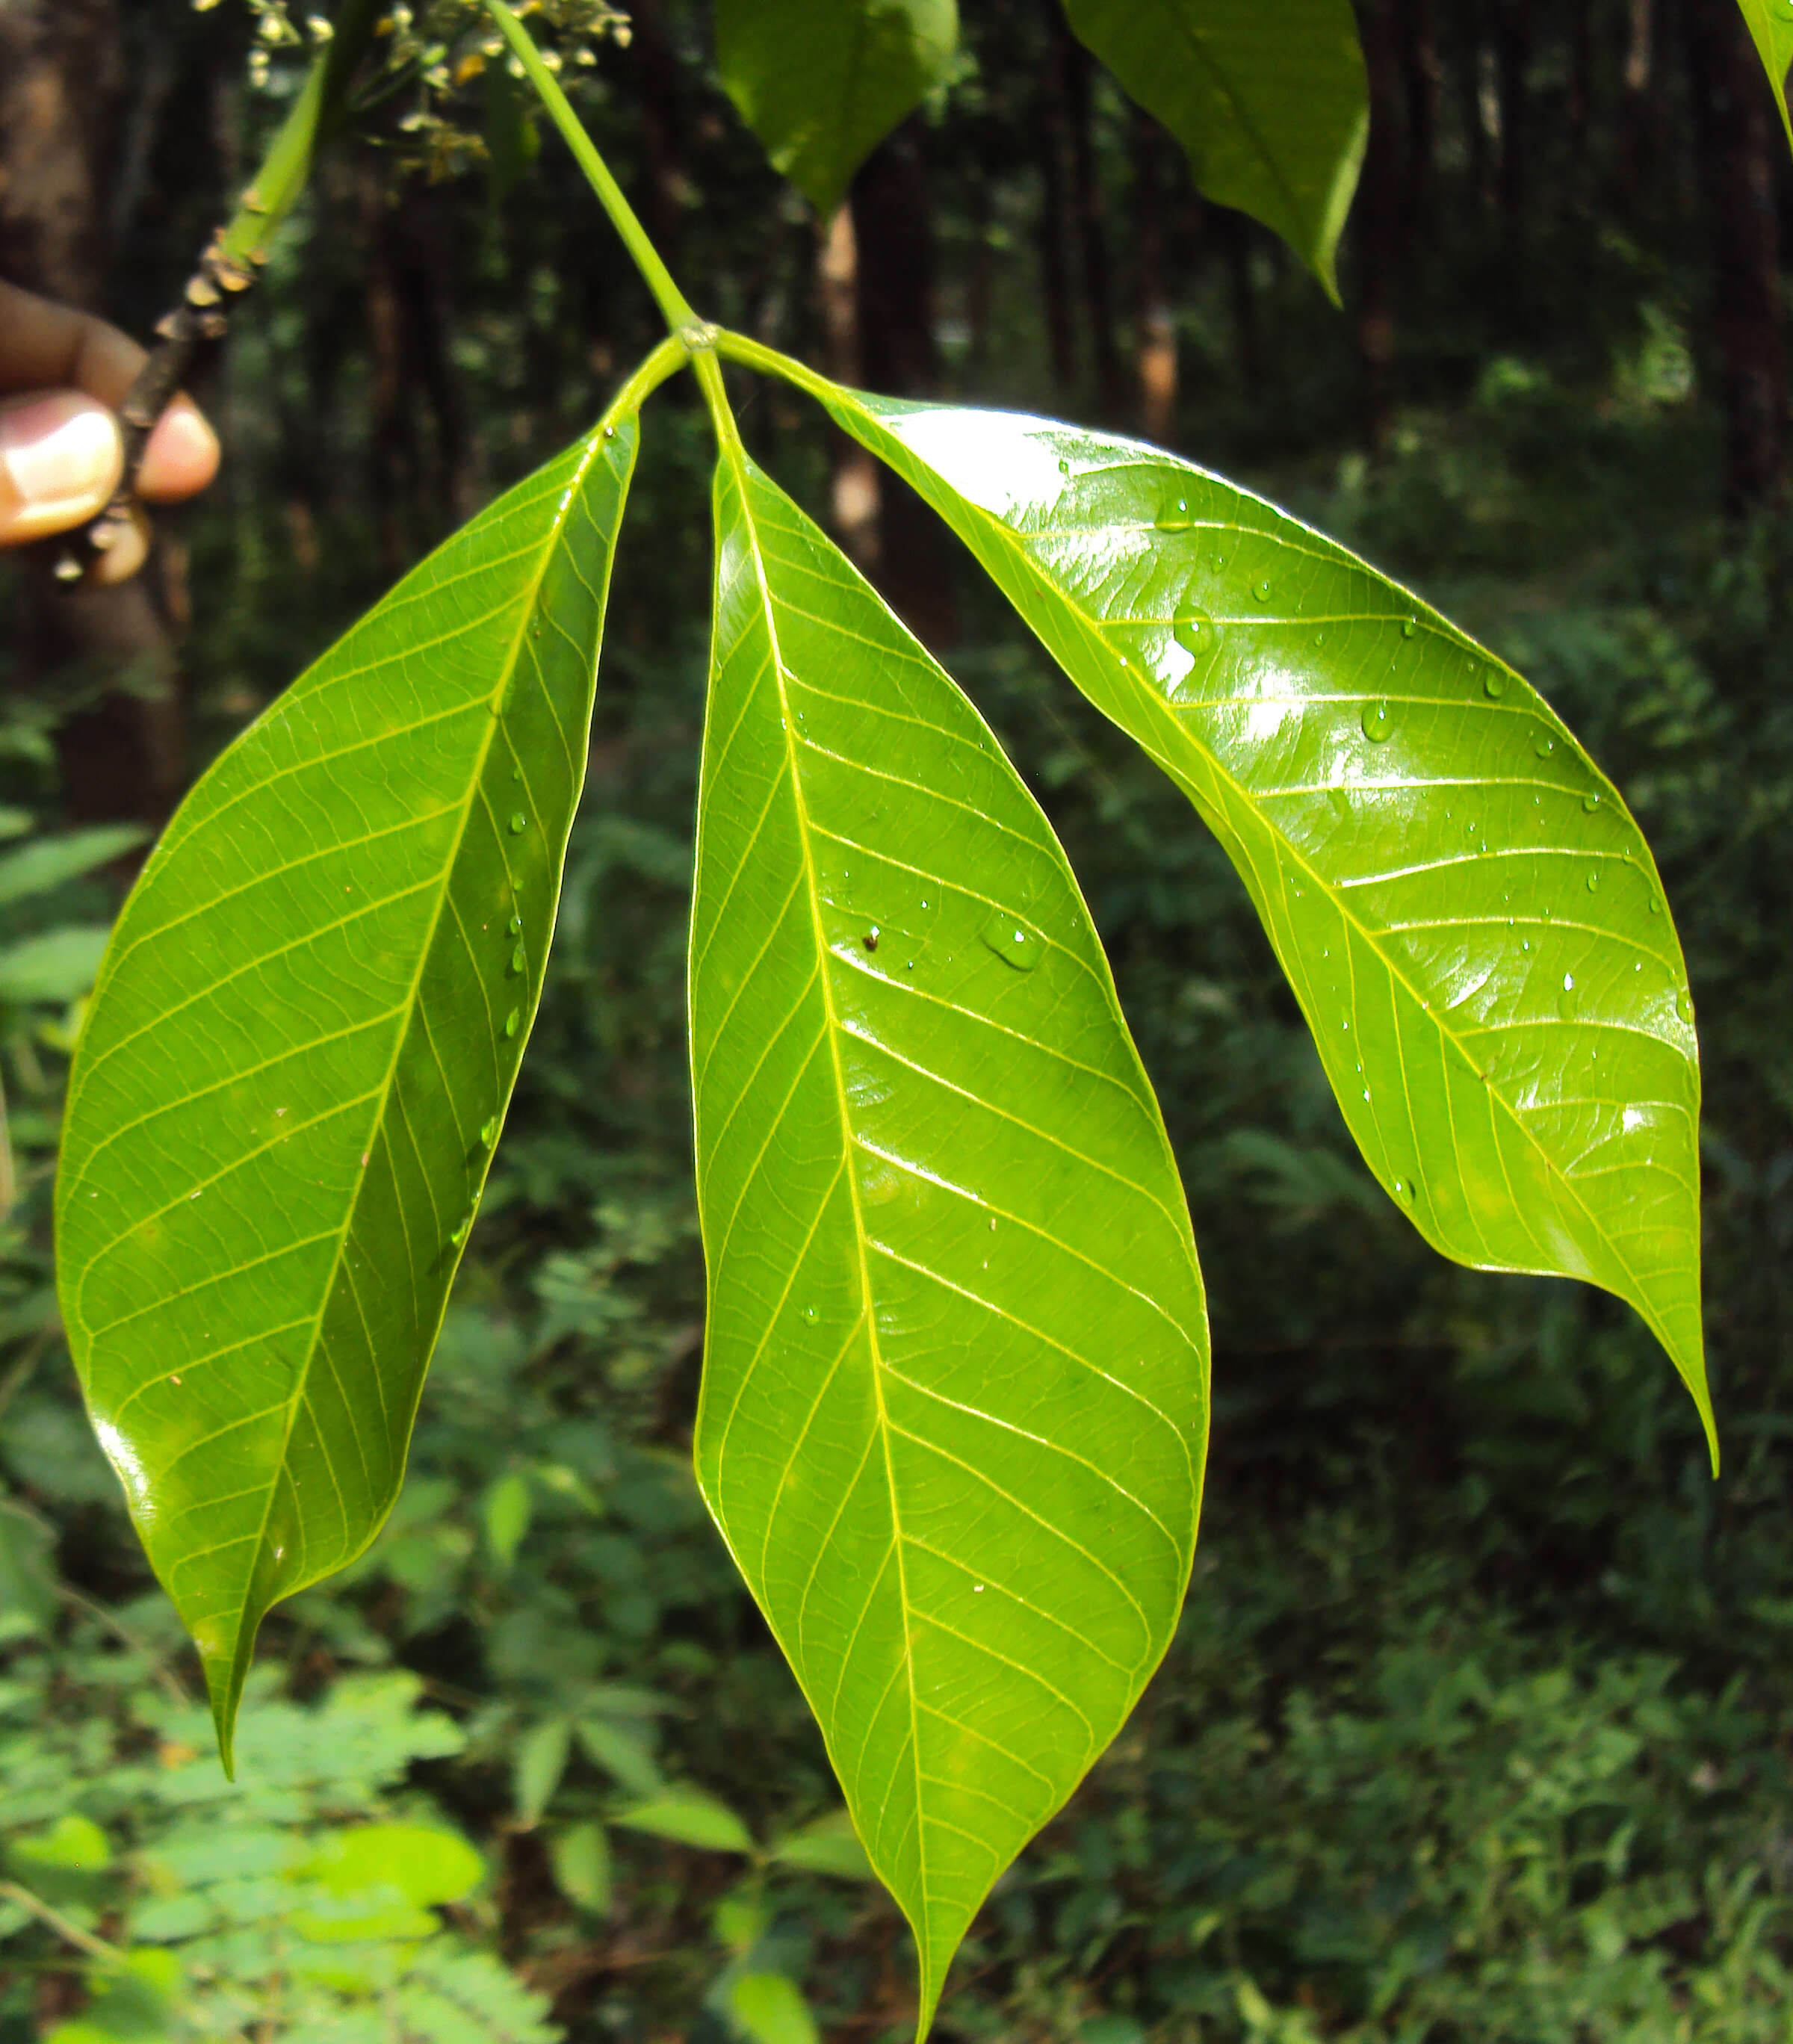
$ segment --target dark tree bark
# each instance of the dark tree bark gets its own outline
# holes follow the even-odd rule
[[[1168,446],[1174,438],[1178,382],[1177,337],[1170,281],[1169,199],[1177,174],[1177,152],[1160,125],[1142,110],[1135,108],[1132,114],[1133,222],[1136,256],[1135,349],[1139,420],[1146,438]]]
[[[922,124],[912,116],[875,150],[854,179],[850,203],[857,256],[857,307],[861,363],[868,387],[896,395],[929,396],[939,387],[939,363],[934,329],[936,260],[933,204]],[[942,646],[957,636],[958,620],[946,535],[934,515],[909,489],[880,466],[877,474],[881,590],[893,606],[925,644]]]
[[[1649,191],[1657,155],[1653,95],[1655,10],[1652,0],[1625,0],[1626,42],[1622,67],[1618,178],[1614,202],[1622,215],[1634,217]]]
[[[102,310],[111,248],[109,229],[125,83],[115,0],[0,0],[0,276],[37,293],[90,309]],[[56,741],[67,810],[73,820],[160,819],[174,803],[185,774],[184,720],[170,633],[152,595],[153,573],[149,570],[113,590],[63,590],[39,573],[24,575],[13,640],[25,686],[89,699],[59,726]]]
[[[820,237],[817,255],[817,281],[826,367],[835,380],[857,386],[867,381],[862,338],[858,254],[854,209],[843,203]],[[860,566],[869,572],[877,567],[881,550],[878,473],[874,456],[838,428],[831,428],[831,505],[837,537]]]
[[[1069,99],[1058,35],[1057,6],[1053,5],[1049,25],[1048,56],[1041,70],[1040,113],[1036,130],[1041,183],[1041,205],[1039,228],[1044,323],[1053,380],[1061,395],[1068,398],[1074,390],[1078,374],[1069,252],[1073,244],[1074,221],[1071,194],[1074,184]]]
[[[1595,44],[1592,0],[1568,0],[1568,72],[1566,108],[1570,160],[1577,175],[1575,197],[1580,197],[1580,175],[1585,169],[1592,128],[1595,71]]]
[[[642,216],[650,236],[676,275],[687,190],[687,130],[678,59],[667,35],[659,0],[632,0],[628,10],[632,26],[628,53],[633,100],[639,117],[642,154]]]
[[[973,168],[969,197],[971,247],[965,294],[968,333],[967,367],[974,382],[981,378],[988,366],[994,286],[994,252],[991,238],[990,179],[986,166],[980,163]]]
[[[1393,0],[1360,0],[1359,17],[1369,87],[1370,131],[1354,219],[1359,275],[1358,338],[1364,439],[1370,454],[1379,456],[1384,447],[1395,403],[1396,318],[1404,219],[1400,74]]]
[[[1435,236],[1438,221],[1438,143],[1442,75],[1432,0],[1397,0],[1393,15],[1401,83],[1401,104],[1405,129],[1403,238],[1410,248],[1429,245]]]
[[[1780,298],[1773,152],[1780,145],[1753,47],[1732,0],[1697,0],[1686,10],[1684,28],[1697,154],[1713,256],[1711,330],[1719,360],[1726,422],[1726,503],[1738,517],[1783,496],[1787,479],[1787,374]]]
[[[1235,358],[1240,375],[1247,389],[1254,394],[1261,389],[1265,377],[1261,328],[1250,260],[1250,224],[1246,216],[1230,208],[1210,205],[1205,215],[1227,268],[1232,309]]]
[[[367,251],[365,285],[371,389],[371,483],[383,575],[394,579],[474,509],[464,414],[449,351],[445,285],[450,262],[447,222],[428,194],[406,186],[390,194],[378,165],[363,167],[361,191]]]
[[[1492,55],[1485,38],[1483,0],[1461,0],[1459,12],[1457,77],[1461,123],[1466,145],[1469,188],[1477,205],[1486,212],[1493,206],[1497,140],[1498,106],[1487,87],[1491,82],[1486,75]]]
[[[1495,0],[1495,56],[1499,123],[1498,195],[1503,239],[1509,260],[1516,275],[1522,263],[1526,236],[1529,190],[1529,142],[1527,81],[1533,38],[1533,0]]]
[[[1092,128],[1092,88],[1095,62],[1086,48],[1071,33],[1056,5],[1051,12],[1058,46],[1057,60],[1063,77],[1071,156],[1071,199],[1076,226],[1085,330],[1088,337],[1098,411],[1108,421],[1119,420],[1125,409],[1120,355],[1116,337],[1111,266]]]

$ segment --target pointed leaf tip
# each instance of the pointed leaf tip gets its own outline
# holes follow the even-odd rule
[[[1182,143],[1199,189],[1209,199],[1250,214],[1281,236],[1304,262],[1337,305],[1336,251],[1361,171],[1369,131],[1368,79],[1350,0],[1065,0],[1065,13],[1079,39],[1110,68],[1129,94]]]
[[[698,1193],[709,1293],[695,1458],[702,1493],[816,1714],[864,1848],[916,1932],[924,2035],[954,1950],[987,1891],[1113,1737],[1169,1643],[1189,1573],[1205,1446],[1207,1341],[1202,1289],[1180,1181],[1088,913],[1051,829],[977,712],[827,538],[757,469],[731,455],[717,472],[715,640],[701,774],[689,1001]]]
[[[1790,144],[1793,146],[1793,113],[1790,113],[1785,84],[1793,65],[1793,13],[1776,0],[1739,0],[1739,6],[1762,63]]]
[[[835,0],[820,8],[812,0],[717,0],[716,33],[721,81],[739,113],[762,144],[774,167],[797,186],[825,223],[839,207],[854,172],[875,146],[950,73],[958,40],[957,0]]]
[[[1179,459],[1139,443],[1026,417],[871,398],[809,380],[840,425],[893,467],[958,532],[1078,687],[1163,766],[1215,832],[1240,872],[1308,1022],[1346,1123],[1376,1178],[1428,1242],[1469,1266],[1580,1278],[1634,1305],[1688,1385],[1717,1455],[1701,1328],[1698,1049],[1684,962],[1650,851],[1616,792],[1548,704],[1515,673],[1397,584],[1273,506]]]

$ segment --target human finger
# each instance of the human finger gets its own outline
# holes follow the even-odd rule
[[[213,428],[198,409],[184,394],[177,397],[164,413],[151,434],[137,479],[138,493],[150,501],[174,503],[205,489],[214,477],[220,461],[219,444]]]
[[[117,423],[110,409],[75,390],[50,390],[0,406],[0,546],[13,546],[67,530],[97,516],[113,494],[121,474],[124,453]]]
[[[0,392],[74,388],[117,411],[148,358],[145,352],[121,330],[92,315],[0,282]],[[210,482],[218,467],[219,451],[214,432],[190,398],[181,394],[172,402],[152,433],[138,479],[140,493],[152,501],[174,501],[192,495]]]

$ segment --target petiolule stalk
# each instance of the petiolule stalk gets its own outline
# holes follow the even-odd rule
[[[65,582],[79,579],[91,561],[117,544],[134,516],[139,477],[150,435],[184,379],[201,344],[217,340],[228,330],[230,305],[252,285],[270,240],[303,191],[317,152],[340,124],[354,72],[373,37],[381,0],[341,0],[332,22],[330,39],[316,58],[298,97],[232,217],[215,232],[183,290],[182,302],[157,324],[158,340],[121,405],[124,457],[120,482],[109,503],[58,561],[54,572]]]
[[[708,332],[683,295],[521,21],[505,0],[483,0],[487,10],[509,44],[543,104],[576,159],[654,296],[671,332],[685,337],[694,351],[707,345]]]

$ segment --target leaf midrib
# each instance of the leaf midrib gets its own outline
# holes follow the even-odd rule
[[[1212,751],[1188,731],[1168,706],[1142,687],[1133,687],[1136,697],[1149,705],[1154,719],[1169,728],[1204,758],[1238,805],[1257,820],[1296,866],[1333,902],[1342,920],[1355,932],[1474,1077],[1487,1079],[1452,1030],[1433,1016],[1406,974],[1384,953],[1375,935],[1346,907],[1333,884],[1318,871],[1269,816],[1261,813],[1238,780]],[[1630,1262],[1594,1215],[1573,1181],[1564,1172],[1515,1111],[1497,1082],[1488,1080],[1488,1089],[1507,1118],[1555,1181],[1560,1183],[1623,1270],[1639,1309],[1672,1356],[1680,1354]],[[1031,571],[1044,574],[1094,649],[1111,663],[1115,659],[1096,621],[1048,568],[1030,553],[1019,534],[986,508],[955,489],[951,494],[998,540],[1025,573],[1021,577],[1024,603]],[[1185,777],[1161,747],[1153,752],[1159,764],[1191,794]],[[898,435],[889,434],[906,455],[920,462]],[[889,432],[875,415],[861,412],[877,431]]]
[[[931,1937],[927,1927],[927,1834],[917,1715],[913,1641],[900,1508],[890,1450],[891,1429],[881,1376],[884,1367],[873,1304],[873,1287],[858,1176],[851,1159],[855,1142],[839,1048],[842,1033],[827,962],[830,955],[820,913],[818,881],[795,739],[794,709],[789,699],[775,605],[772,599],[750,491],[747,462],[737,442],[724,449],[735,480],[770,644],[774,677],[781,709],[781,732],[798,826],[805,897],[815,950],[852,1216],[861,1288],[861,1309],[866,1330],[877,1424],[892,1519],[898,1595],[903,1627],[904,1685],[908,1707],[911,1767],[916,1804],[918,1874],[922,1921],[914,1927],[921,1952],[924,1997],[931,1974]]]
[[[484,771],[503,724],[501,699],[511,684],[550,563],[559,547],[585,480],[605,444],[601,428],[587,438],[582,458],[569,478],[540,546],[538,564],[519,597],[516,628],[491,694],[500,698],[500,713],[489,718],[479,743],[452,844],[442,867],[443,879],[407,993],[394,1009],[405,1016],[394,1035],[392,1055],[374,1095],[376,1105],[361,1148],[371,1151],[390,1107],[396,1074],[419,1009],[422,980],[435,951],[474,804],[482,791]],[[317,1355],[323,1320],[336,1293],[347,1248],[369,1181],[360,1177],[340,1227],[319,1239],[334,1238],[335,1246],[303,1357],[286,1404],[286,1416],[274,1474],[266,1485],[265,1502],[242,1595],[236,1601],[237,1635],[232,1653],[232,1689],[244,1661],[242,1623],[267,1546],[273,1504],[288,1466],[292,1435]],[[378,1529],[374,1526],[361,1544],[364,1549]]]

